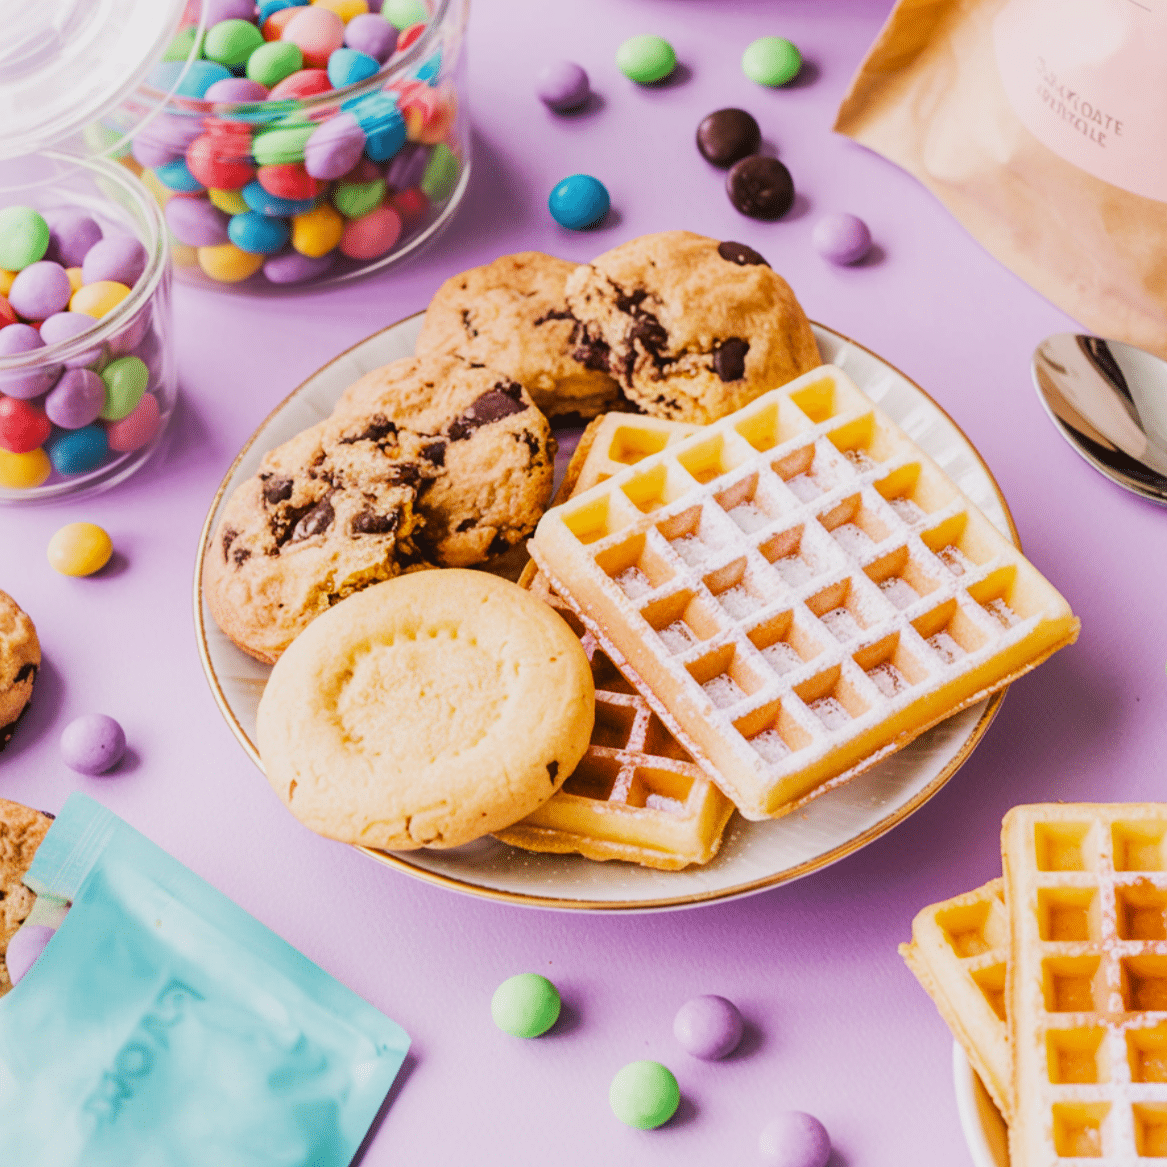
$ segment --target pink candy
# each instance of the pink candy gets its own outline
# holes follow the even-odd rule
[[[158,433],[160,418],[160,411],[157,398],[147,392],[132,412],[124,418],[107,426],[106,432],[110,450],[122,453],[134,451],[147,444]]]
[[[340,245],[341,253],[350,258],[364,260],[377,258],[390,250],[401,234],[402,222],[400,215],[389,205],[383,204],[364,216],[347,221]]]
[[[286,24],[281,40],[296,44],[303,53],[305,65],[311,68],[326,69],[330,53],[344,45],[345,28],[343,22],[337,14],[326,8],[312,6],[304,8]]]

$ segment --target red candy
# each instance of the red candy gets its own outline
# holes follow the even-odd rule
[[[280,81],[270,91],[268,100],[289,99],[302,99],[332,90],[326,69],[312,68],[299,70]],[[281,12],[296,12],[296,9],[285,9]]]
[[[124,418],[107,426],[107,439],[111,450],[121,453],[128,452],[138,449],[152,439],[159,428],[160,412],[157,398],[150,393],[146,393],[132,412]]]
[[[389,251],[402,233],[402,221],[400,215],[390,206],[384,203],[360,218],[348,220],[339,246],[342,254],[354,259],[365,260],[377,258]]]
[[[425,30],[427,26],[425,22],[421,22],[410,27],[402,31],[398,38],[395,51],[399,53],[409,48],[421,35]]]
[[[0,295],[0,329],[7,326],[18,322],[17,315],[10,305],[6,297]]]
[[[363,155],[358,163],[340,179],[340,183],[362,184],[378,180],[384,176],[381,169],[374,163]]]
[[[261,31],[266,41],[281,40],[284,27],[297,14],[297,8],[293,7],[280,10],[272,14],[264,24]]]
[[[293,200],[305,200],[314,198],[325,190],[328,184],[310,176],[301,163],[263,165],[256,171],[256,178],[265,191],[278,197]]]
[[[45,413],[24,400],[0,396],[0,448],[15,454],[27,453],[41,446],[51,433],[52,425]]]
[[[429,208],[429,201],[425,194],[418,188],[407,188],[393,194],[389,200],[391,206],[397,211],[404,223],[408,225],[423,216]]]
[[[255,175],[255,170],[249,159],[251,147],[249,135],[237,133],[233,135],[221,134],[204,134],[191,143],[186,152],[186,163],[191,173],[200,184],[213,189],[228,190],[240,189],[248,184]]]

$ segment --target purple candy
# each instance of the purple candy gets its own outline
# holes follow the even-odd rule
[[[117,234],[105,238],[91,248],[82,267],[83,285],[103,281],[114,281],[132,288],[144,272],[148,259],[146,250],[139,240],[129,235]]]
[[[429,147],[416,143],[407,142],[395,156],[386,173],[386,182],[392,190],[397,191],[419,186],[427,168],[431,152]]]
[[[320,276],[332,266],[335,258],[335,251],[320,257],[309,257],[294,251],[289,251],[271,257],[263,265],[264,274],[270,282],[277,284],[292,284],[302,282]]]
[[[116,720],[104,714],[90,714],[79,717],[68,724],[60,737],[60,748],[63,760],[71,768],[84,774],[95,775],[104,773],[116,765],[123,755],[126,744],[124,731]]]
[[[132,147],[133,156],[142,166],[153,169],[164,166],[184,156],[189,145],[203,133],[203,118],[168,114],[161,114],[145,124],[134,137]]]
[[[308,139],[304,149],[304,168],[311,177],[324,180],[336,179],[344,175],[357,164],[365,147],[366,136],[353,113],[345,111],[321,124]]]
[[[65,429],[79,429],[96,421],[105,403],[105,385],[100,376],[88,369],[67,369],[47,396],[44,405],[45,413],[54,424]]]
[[[768,1123],[761,1133],[759,1144],[761,1152],[765,1159],[778,1167],[825,1167],[831,1155],[831,1146],[828,1134],[822,1124],[811,1115],[797,1111],[787,1111]]]
[[[40,330],[40,337],[44,344],[49,345],[67,341],[87,330],[96,326],[96,320],[86,314],[64,311],[51,316],[42,323]],[[66,359],[64,363],[66,368],[82,368],[91,367],[100,363],[104,356],[104,348],[99,345]]]
[[[248,79],[232,77],[215,82],[209,87],[204,95],[204,100],[211,102],[230,103],[247,103],[265,101],[268,95],[268,90],[258,83]]]
[[[55,929],[46,925],[24,924],[13,936],[8,945],[5,956],[5,962],[12,985],[19,982],[37,960],[53,936]]]
[[[369,12],[377,14],[381,13],[383,4],[383,0],[367,0],[368,8]]]
[[[42,260],[29,265],[16,274],[8,294],[8,301],[16,312],[27,319],[41,321],[52,315],[63,311],[67,306],[73,293],[69,278],[62,266],[55,262]]]
[[[538,75],[536,91],[537,95],[544,103],[557,112],[565,112],[579,107],[586,102],[590,94],[589,80],[586,71],[579,65],[569,61],[561,60],[547,65]]]
[[[58,363],[25,370],[0,372],[0,393],[24,400],[30,400],[48,391],[61,373],[62,366]],[[37,330],[26,324],[17,323],[0,329],[0,358],[33,352],[44,347],[44,343]]]
[[[90,248],[102,238],[102,229],[92,217],[80,212],[67,212],[54,217],[51,226],[49,247],[45,257],[59,263],[65,268],[81,266]]]
[[[872,240],[870,232],[863,220],[854,215],[846,213],[830,213],[819,219],[812,232],[812,242],[818,253],[833,264],[848,265],[858,262],[866,256],[871,248]]]
[[[205,18],[205,27],[209,29],[219,22],[230,19],[241,19],[254,23],[256,16],[256,6],[253,0],[205,0],[204,6]]]
[[[715,995],[703,995],[688,1000],[676,1014],[673,1028],[676,1039],[687,1052],[704,1060],[717,1060],[730,1054],[739,1045],[743,1031],[743,1020],[737,1008],[725,998]]]
[[[167,224],[173,234],[181,243],[194,247],[218,245],[229,241],[227,226],[230,217],[207,200],[188,198],[173,198],[166,204],[165,213]]]
[[[125,327],[109,341],[111,355],[118,356],[129,354],[140,344],[147,332],[151,319],[151,305],[147,303]]]
[[[356,16],[350,20],[345,29],[345,46],[369,55],[380,63],[384,63],[395,51],[399,31],[387,20],[371,13]]]

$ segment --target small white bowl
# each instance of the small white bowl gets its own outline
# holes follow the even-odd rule
[[[1008,1142],[1008,1127],[958,1042],[953,1043],[953,1072],[956,1100],[963,1134],[975,1167],[1009,1167]]]

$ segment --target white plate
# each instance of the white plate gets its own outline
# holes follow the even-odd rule
[[[969,755],[997,710],[1003,691],[941,723],[880,764],[787,817],[763,823],[747,823],[737,816],[729,823],[719,855],[706,866],[666,873],[619,862],[597,863],[579,857],[536,854],[513,849],[490,838],[456,849],[387,853],[364,849],[370,856],[413,875],[463,892],[530,905],[597,910],[643,910],[684,906],[756,892],[820,869],[885,833],[937,792]],[[242,653],[220,632],[205,608],[200,589],[202,556],[230,491],[256,472],[263,454],[329,415],[340,394],[360,376],[395,359],[411,355],[422,320],[421,313],[377,333],[340,355],[295,390],[261,425],[228,472],[211,507],[203,530],[195,576],[195,621],[203,664],[216,700],[244,749],[260,765],[254,744],[256,710],[270,669]],[[813,326],[823,359],[840,367],[945,470],[1006,536],[1018,542],[1008,509],[990,472],[968,439],[924,391],[879,357],[828,328]],[[575,441],[561,438],[561,467]]]
[[[953,1071],[956,1099],[962,1130],[975,1167],[1009,1167],[1007,1126],[977,1074],[973,1069],[959,1043],[953,1042]]]

